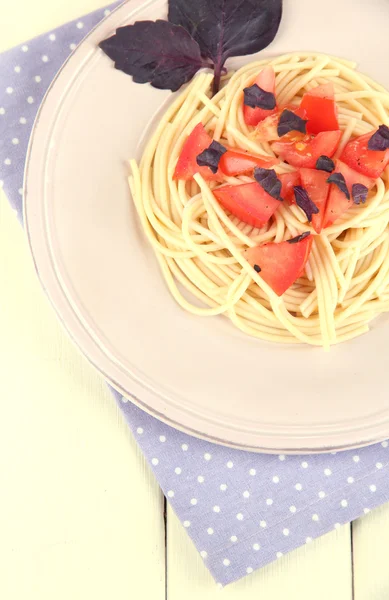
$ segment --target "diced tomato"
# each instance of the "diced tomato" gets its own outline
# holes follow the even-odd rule
[[[203,178],[207,180],[222,180],[223,176],[219,169],[215,175],[208,166],[199,166],[196,161],[197,156],[203,151],[211,145],[212,139],[206,131],[203,125],[199,123],[190,134],[184,144],[180,155],[178,159],[173,177],[173,179],[189,180],[192,179],[194,174],[200,173]]]
[[[251,172],[255,167],[270,168],[280,162],[278,158],[267,156],[254,155],[240,149],[229,148],[222,156],[219,163],[219,167],[226,176],[234,176]]]
[[[322,155],[330,157],[334,154],[338,146],[342,133],[339,129],[338,131],[320,132],[317,136],[307,135],[302,138],[295,141],[287,136],[283,136],[280,141],[273,143],[272,149],[291,165],[298,168],[304,167],[309,168],[314,168],[316,164],[317,159]]]
[[[334,87],[332,83],[328,83],[317,87],[304,94],[300,106],[304,111],[308,120],[307,127],[307,132],[313,134],[317,134],[321,132],[339,130],[337,114],[337,107],[334,98]]]
[[[289,104],[280,108],[273,114],[269,116],[259,123],[256,129],[257,136],[260,141],[275,141],[281,139],[278,135],[277,128],[280,116],[285,109],[289,110],[302,118],[306,119],[305,111],[296,105]]]
[[[307,192],[309,197],[319,210],[319,213],[312,215],[312,226],[318,234],[322,229],[327,199],[330,186],[331,185],[326,182],[330,174],[326,172],[317,170],[315,169],[303,168],[300,169],[301,183]]]
[[[367,146],[370,139],[374,133],[373,131],[349,141],[345,147],[341,156],[341,160],[356,171],[368,177],[376,178],[380,177],[383,171],[389,163],[389,150],[381,151],[369,150]]]
[[[301,183],[299,171],[295,171],[290,173],[285,173],[277,176],[281,182],[282,186],[280,196],[290,204],[292,204],[295,202],[294,197],[294,186],[298,186]]]
[[[265,91],[275,94],[275,73],[273,67],[268,66],[263,69],[260,72],[252,85],[255,84]],[[270,110],[265,110],[258,107],[254,108],[244,105],[243,106],[244,120],[247,125],[256,126],[261,121],[277,110],[277,108]]]
[[[311,235],[296,243],[290,243],[286,241],[279,243],[270,243],[248,249],[245,253],[245,257],[252,266],[257,265],[260,269],[259,276],[273,289],[276,294],[280,296],[296,281],[303,270],[310,254],[313,239],[312,235]]]
[[[339,172],[344,176],[350,195],[350,200],[346,196],[335,184],[331,184],[324,218],[323,227],[327,227],[331,225],[345,212],[353,205],[353,201],[351,195],[353,184],[358,183],[365,185],[370,190],[374,184],[374,180],[363,175],[357,172],[338,159],[335,164],[335,172]]]
[[[212,191],[219,203],[242,221],[254,227],[260,228],[267,222],[280,205],[280,201],[275,199],[271,196],[256,182],[245,184],[224,186]]]

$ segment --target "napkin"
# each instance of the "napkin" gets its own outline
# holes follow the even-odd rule
[[[152,468],[164,493],[215,579],[221,585],[229,584],[319,536],[366,513],[389,499],[389,445],[387,441],[356,451],[307,456],[265,455],[230,449],[200,440],[173,429],[140,410],[127,399],[112,390],[127,422]],[[0,183],[21,222],[23,173],[28,141],[37,110],[45,92],[62,63],[91,28],[107,15],[115,4],[76,20],[27,42],[0,55]]]

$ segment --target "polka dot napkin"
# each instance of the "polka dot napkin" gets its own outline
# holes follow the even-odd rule
[[[386,441],[364,449],[334,454],[307,456],[269,456],[233,450],[196,439],[169,427],[146,414],[111,390],[151,466],[165,494],[217,582],[224,585],[238,579],[323,534],[366,513],[371,509],[389,500],[389,445]],[[22,221],[22,190],[23,170],[28,140],[36,112],[46,90],[60,66],[82,37],[110,11],[112,6],[79,19],[0,55],[1,88],[0,93],[0,181],[17,215]]]

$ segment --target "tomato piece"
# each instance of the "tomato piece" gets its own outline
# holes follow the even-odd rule
[[[280,202],[271,196],[256,182],[247,183],[247,184],[223,186],[212,191],[219,203],[242,221],[254,227],[261,228],[270,218],[280,205]]]
[[[244,121],[247,125],[256,126],[261,121],[276,111],[277,111],[277,107],[271,110],[265,110],[258,107],[254,108],[244,105],[243,106]],[[252,85],[256,84],[265,91],[275,94],[275,73],[273,67],[268,66],[263,69],[260,72]]]
[[[370,190],[374,184],[374,180],[363,175],[357,172],[338,159],[335,164],[335,172],[343,173],[350,195],[350,200],[346,196],[335,184],[331,184],[323,223],[323,227],[327,227],[331,225],[345,212],[353,205],[351,194],[353,184],[358,183],[365,185]]]
[[[326,203],[330,187],[330,184],[326,183],[330,174],[326,172],[308,168],[300,168],[301,183],[307,192],[310,198],[319,209],[319,213],[312,215],[312,226],[318,234],[322,229],[324,219]]]
[[[302,118],[306,118],[305,111],[298,106],[289,104],[280,108],[273,114],[269,116],[259,123],[256,129],[257,136],[260,141],[273,141],[281,139],[278,135],[277,129],[280,116],[285,109],[289,110]]]
[[[374,131],[368,133],[353,139],[347,143],[340,158],[346,164],[356,171],[368,177],[376,178],[380,177],[383,171],[389,163],[389,149],[382,151],[368,150],[368,144],[369,140],[374,133]]]
[[[307,133],[316,134],[321,132],[339,130],[339,125],[337,115],[337,107],[334,98],[334,87],[332,83],[328,83],[317,87],[304,94],[300,106],[301,109],[305,111],[306,119],[308,119],[307,128]]]
[[[316,136],[306,135],[301,138],[294,141],[295,136],[288,138],[290,134],[283,136],[279,142],[273,142],[272,149],[291,165],[298,168],[306,167],[307,168],[314,168],[316,164],[317,159],[322,155],[330,157],[335,153],[341,138],[342,133],[339,129],[335,131],[321,132]]]
[[[219,167],[224,174],[228,176],[234,176],[251,172],[255,167],[270,168],[280,162],[279,159],[273,157],[267,156],[253,155],[243,150],[230,148],[222,156],[219,163]]]
[[[191,132],[184,144],[177,162],[173,177],[173,179],[189,180],[192,179],[194,174],[199,173],[205,180],[222,180],[223,176],[219,169],[215,175],[208,166],[199,166],[196,161],[197,156],[203,151],[211,145],[212,139],[200,122]]]
[[[295,203],[294,194],[294,186],[298,186],[301,182],[300,175],[299,171],[295,171],[290,173],[285,173],[278,176],[281,182],[282,186],[280,196],[290,204]]]
[[[308,259],[311,249],[314,236],[310,235],[297,243],[290,243],[286,241],[278,243],[273,242],[248,249],[245,253],[245,257],[252,266],[256,265],[260,267],[259,275],[273,290],[280,297],[298,278],[303,270]]]

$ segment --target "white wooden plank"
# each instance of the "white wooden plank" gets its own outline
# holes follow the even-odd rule
[[[102,379],[79,354],[64,334],[37,281],[23,231],[3,197],[0,202],[0,553],[0,599],[63,600],[84,598],[96,600],[140,598],[165,599],[165,539],[162,495],[154,479]]]
[[[352,579],[350,541],[351,539],[349,526],[345,526],[285,556],[273,563],[239,581],[224,588],[222,596],[188,536],[171,509],[169,508],[167,522],[167,593],[168,600],[217,600],[221,597],[225,600],[259,600],[284,600],[352,600]]]
[[[353,551],[354,573],[354,600],[387,600],[389,596],[388,542],[389,538],[389,504],[386,504],[353,523]]]

